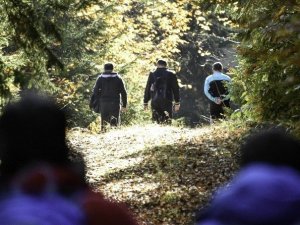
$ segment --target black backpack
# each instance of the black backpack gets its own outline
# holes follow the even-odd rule
[[[156,76],[158,75],[154,74],[154,82],[151,87],[152,91],[152,102],[159,102],[166,101],[167,99],[167,93],[168,79],[168,75],[169,74],[165,73],[160,76]]]

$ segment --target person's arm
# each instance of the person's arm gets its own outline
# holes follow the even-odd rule
[[[180,95],[178,81],[176,74],[172,73],[170,73],[171,77],[171,87],[174,98],[175,103],[174,110],[175,112],[179,111],[180,107]]]
[[[100,94],[100,90],[101,92],[100,88],[101,84],[100,85],[101,81],[101,77],[99,75],[96,81],[95,85],[93,89],[93,93],[95,96],[99,96]]]
[[[100,91],[101,93],[100,87],[101,89],[101,83],[100,85],[101,81],[100,76],[98,76],[98,77],[95,84],[93,88],[93,92],[90,100],[89,107],[92,109],[94,106],[94,104],[100,96]]]
[[[147,83],[145,88],[144,95],[144,105],[147,105],[149,101],[151,98],[151,86],[153,82],[152,79],[153,81],[153,73],[150,73],[148,77]]]
[[[210,80],[208,76],[205,80],[204,87],[204,92],[208,99],[216,103],[217,99],[218,98],[213,97],[209,92],[210,84],[209,86]]]
[[[180,95],[178,81],[176,74],[172,73],[171,74],[171,83],[172,91],[174,98],[175,104],[180,104]]]
[[[122,107],[125,108],[127,107],[127,93],[124,82],[122,78],[120,78],[120,92],[122,100]]]

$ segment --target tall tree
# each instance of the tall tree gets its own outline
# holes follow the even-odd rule
[[[1,75],[6,78],[5,86],[10,80],[17,89],[32,89],[46,90],[52,93],[59,92],[62,78],[71,79],[76,69],[76,73],[88,69],[89,65],[88,61],[89,57],[95,53],[89,45],[94,42],[93,37],[100,36],[105,24],[104,20],[98,19],[96,22],[91,14],[86,13],[88,5],[79,4],[76,0],[38,1],[27,1],[19,0],[9,1],[1,0],[1,14],[2,18],[1,23],[1,43],[2,51],[0,56],[2,66]],[[106,14],[109,4],[103,1],[100,1],[101,10],[92,13]],[[8,92],[12,92],[12,89],[4,88]],[[9,96],[7,93],[1,93],[5,96]]]

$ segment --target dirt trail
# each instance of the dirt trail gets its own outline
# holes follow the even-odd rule
[[[154,125],[150,124],[143,126],[133,126],[114,130],[101,134],[94,134],[84,129],[73,129],[68,134],[71,145],[84,156],[87,166],[87,179],[97,190],[112,198],[126,202],[143,224],[163,224],[167,225],[180,224],[193,224],[194,215],[197,208],[202,207],[206,204],[213,190],[231,178],[237,167],[236,160],[238,156],[237,151],[240,141],[245,129],[241,128],[231,130],[223,126],[210,126],[194,129]]]

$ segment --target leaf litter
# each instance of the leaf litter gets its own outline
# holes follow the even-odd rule
[[[135,126],[112,130],[106,133],[93,133],[86,129],[76,128],[68,132],[68,139],[72,148],[76,151],[83,154],[87,168],[87,180],[95,190],[104,193],[107,197],[124,202],[129,206],[142,225],[180,225],[188,225],[193,224],[197,210],[206,206],[213,193],[222,185],[230,180],[238,168],[239,154],[238,150],[243,137],[248,130],[244,127],[237,127],[233,129],[223,125],[217,125],[191,129],[171,126],[163,126],[150,124],[143,126]]]

